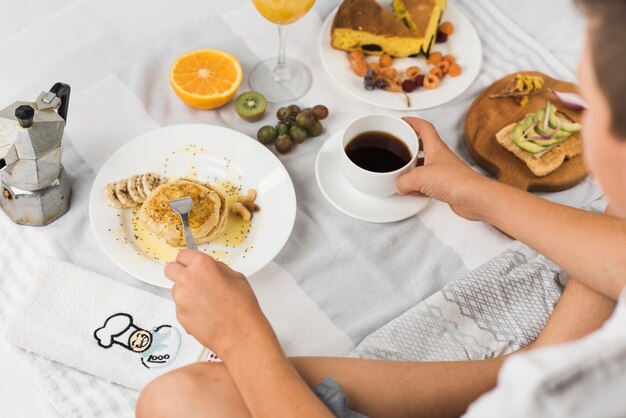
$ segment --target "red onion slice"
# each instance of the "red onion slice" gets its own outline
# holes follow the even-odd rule
[[[550,89],[550,90],[559,101],[566,107],[572,110],[579,111],[585,110],[589,107],[586,101],[579,95],[574,93],[564,92],[560,92]]]
[[[560,130],[561,126],[561,122],[560,118],[557,118],[557,128],[552,131],[551,131],[545,135],[535,136],[529,139],[534,140],[549,140],[553,139],[554,135]]]
[[[546,107],[546,114],[543,123],[543,129],[544,131],[548,129],[549,119],[550,114],[551,110],[551,104],[549,101]]]
[[[530,132],[531,131],[538,126],[538,122],[535,121],[523,134],[524,137],[528,137],[527,136]]]
[[[561,122],[560,118],[557,117],[557,127],[552,131],[550,131],[544,135],[543,136],[548,138],[546,139],[552,139],[553,136],[560,130],[561,126]]]

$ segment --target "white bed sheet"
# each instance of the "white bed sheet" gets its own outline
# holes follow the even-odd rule
[[[582,18],[574,6],[572,0],[552,0],[548,2],[537,0],[522,2],[514,0],[498,0],[493,2],[510,18],[515,21],[532,36],[539,41],[571,70],[575,71],[580,54],[584,37],[584,26]],[[6,347],[0,341],[0,418],[60,418],[59,414],[32,383],[28,377],[14,361]],[[29,2],[29,10],[35,11],[27,17],[19,9],[21,3],[7,2],[0,7],[0,41],[7,38],[27,25],[34,18],[40,19],[53,13],[58,9],[80,0],[37,0]]]

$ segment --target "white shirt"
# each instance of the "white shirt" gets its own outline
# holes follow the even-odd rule
[[[612,316],[600,329],[577,341],[538,349],[516,355],[506,360],[500,372],[496,388],[484,395],[471,405],[464,418],[509,418],[524,417],[541,418],[545,417],[592,418],[626,417],[626,291],[624,291]]]

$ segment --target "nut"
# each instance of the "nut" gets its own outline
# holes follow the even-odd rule
[[[239,196],[237,199],[238,202],[254,202],[257,196],[256,190],[254,189],[249,189],[246,195]]]
[[[257,212],[261,209],[260,208],[256,203],[249,201],[242,201],[244,202],[239,202],[242,203],[251,213],[255,212]]]
[[[249,221],[251,218],[251,213],[242,202],[237,202],[232,206],[231,210],[232,212],[241,216],[244,221]]]

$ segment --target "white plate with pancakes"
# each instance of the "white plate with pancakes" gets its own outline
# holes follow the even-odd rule
[[[141,219],[141,205],[125,209],[117,209],[110,206],[105,191],[107,185],[143,173],[156,173],[165,181],[189,180],[210,185],[232,207],[239,195],[245,195],[250,188],[258,192],[255,202],[260,208],[248,223],[231,211],[221,211],[222,216],[226,216],[224,232],[216,239],[198,246],[199,250],[212,256],[247,276],[255,273],[273,260],[289,238],[294,224],[296,212],[296,196],[290,176],[278,158],[259,142],[237,131],[213,125],[189,124],[160,128],[137,137],[118,149],[104,164],[96,177],[90,194],[89,211],[91,227],[98,243],[112,261],[129,274],[145,282],[161,287],[171,287],[173,283],[164,276],[163,269],[166,262],[173,261],[182,247],[170,246],[163,237],[152,232]]]
[[[462,69],[461,75],[455,78],[447,76],[442,80],[439,86],[433,89],[419,88],[408,94],[410,101],[409,107],[403,94],[380,90],[366,90],[363,85],[363,78],[358,76],[352,71],[348,56],[348,52],[335,49],[331,46],[331,28],[337,9],[330,13],[322,25],[319,48],[322,62],[326,70],[337,83],[355,97],[362,101],[378,107],[394,110],[421,110],[441,105],[456,98],[469,88],[478,75],[482,64],[483,53],[480,39],[472,23],[454,6],[448,3],[447,7],[442,16],[442,22],[449,21],[454,24],[455,30],[446,43],[439,43],[432,46],[432,51],[438,51],[444,55],[453,54]],[[394,58],[393,66],[401,73],[410,66],[418,66],[423,74],[427,73],[431,66],[427,64],[425,58],[421,55],[414,58]],[[378,62],[378,56],[368,56],[367,62]]]

